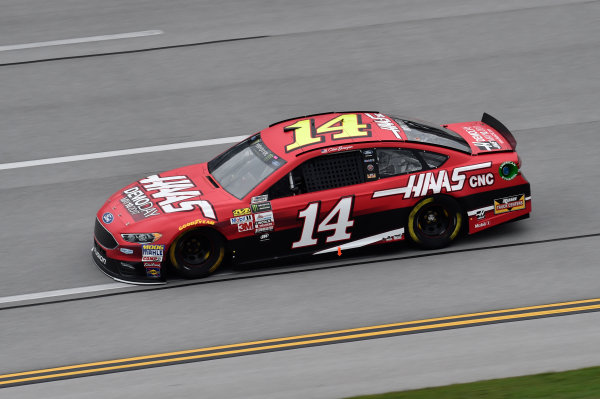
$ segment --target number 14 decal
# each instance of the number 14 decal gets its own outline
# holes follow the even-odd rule
[[[326,243],[337,241],[346,240],[351,238],[351,234],[346,230],[354,225],[354,221],[350,219],[350,214],[352,210],[354,196],[341,198],[337,203],[317,227],[317,232],[333,230],[333,234],[326,238]],[[317,244],[317,239],[313,237],[316,223],[319,214],[320,202],[311,202],[303,210],[299,212],[298,217],[304,219],[303,224],[302,231],[300,239],[292,244],[292,248],[297,248],[315,245]],[[333,218],[337,219],[332,223]]]

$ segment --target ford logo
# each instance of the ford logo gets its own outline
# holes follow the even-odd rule
[[[114,215],[113,217],[112,213],[107,212],[103,214],[102,219],[105,224],[110,224],[114,219]]]

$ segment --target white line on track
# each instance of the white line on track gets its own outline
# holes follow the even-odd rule
[[[0,51],[5,51],[35,48],[53,46],[75,44],[81,43],[102,41],[150,36],[163,34],[164,32],[160,30],[147,30],[149,31],[144,31],[124,33],[77,38],[58,40],[9,45],[0,46]]]
[[[246,138],[248,136],[235,136],[229,137],[196,141],[153,146],[103,152],[59,157],[0,164],[0,170],[4,170],[56,164],[113,157],[145,153],[165,151],[183,149],[223,144],[236,143]]]
[[[36,300],[55,297],[103,291],[125,288],[131,288],[131,284],[119,283],[111,283],[107,284],[89,286],[42,292],[12,296],[0,297],[0,304],[7,303],[20,302],[30,300]]]

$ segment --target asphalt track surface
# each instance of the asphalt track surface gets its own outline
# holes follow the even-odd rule
[[[198,284],[155,290],[121,288],[84,295],[63,296],[53,303],[40,299],[1,305],[0,364],[1,374],[315,333],[600,297],[599,238],[600,232],[598,131],[600,127],[600,1],[359,1],[295,2],[238,1],[205,2],[111,1],[99,3],[60,0],[51,2],[5,0],[0,17],[0,46],[151,30],[165,32],[154,36],[0,52],[0,136],[0,164],[250,134],[279,119],[329,110],[380,110],[408,115],[440,123],[479,119],[485,110],[513,129],[533,195],[533,218],[469,237],[439,254],[403,248],[304,264],[288,264],[269,270],[229,271]],[[600,364],[600,313],[586,313],[258,354],[1,389],[0,397],[150,397],[180,396],[265,398],[336,397],[596,365]],[[208,159],[229,145],[219,145],[0,171],[0,259],[1,265],[0,298],[111,283],[91,262],[89,252],[94,213],[110,193],[144,175]]]

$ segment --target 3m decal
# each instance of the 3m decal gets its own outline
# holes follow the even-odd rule
[[[251,204],[251,209],[253,213],[261,212],[265,211],[269,211],[273,208],[271,208],[271,203],[269,202],[263,202],[261,203]]]
[[[107,212],[102,215],[102,221],[106,224],[110,224],[114,219],[114,217],[111,212]]]
[[[526,205],[525,204],[525,194],[520,194],[518,195],[494,200],[494,213],[499,214],[514,211],[525,209]]]
[[[186,228],[199,225],[214,225],[216,221],[200,219],[196,219],[196,220],[186,223],[180,226],[179,226],[178,230],[180,231]]]
[[[189,189],[196,188],[194,184],[187,176],[173,176],[161,177],[158,175],[152,175],[139,181],[145,191],[150,192],[157,191],[151,195],[154,199],[162,198],[163,200],[157,204],[166,213],[170,213],[192,211],[198,208],[206,218],[216,220],[216,216],[211,204],[205,200],[196,200],[190,201],[190,199],[198,197],[202,194],[200,190],[187,190]]]
[[[142,262],[162,262],[164,253],[165,245],[149,244],[144,244],[142,247]]]
[[[326,238],[326,243],[337,241],[351,239],[351,234],[346,230],[354,225],[354,221],[349,219],[353,206],[354,196],[341,198],[317,227],[317,232],[330,231],[334,233]],[[316,245],[318,240],[314,237],[316,221],[319,214],[320,202],[311,202],[305,208],[299,212],[298,217],[304,220],[300,239],[292,244],[292,248],[297,248]],[[335,219],[335,222],[331,222]]]
[[[402,138],[400,134],[400,129],[391,119],[384,115],[380,113],[372,115],[367,113],[365,115],[373,120],[381,130],[388,130],[393,133],[396,138],[401,140]]]
[[[249,231],[254,229],[253,222],[251,221],[247,222],[245,222],[238,224],[237,223],[238,231],[239,232],[244,232]]]
[[[242,208],[240,209],[236,209],[232,212],[234,217],[242,216],[245,215],[249,215],[252,213],[250,208]]]
[[[230,218],[230,223],[233,224],[237,224],[246,222],[254,220],[252,215],[246,215],[244,216],[240,216],[232,218]]]
[[[517,165],[513,162],[507,161],[509,162],[504,162],[500,165],[499,170],[500,177],[504,180],[508,181],[513,179],[518,175],[519,171],[519,169]]]
[[[320,127],[315,127],[315,119],[303,119],[284,127],[284,132],[292,132],[293,136],[293,143],[286,145],[286,152],[290,152],[297,149],[317,144],[324,141],[322,134],[332,134],[332,140],[337,140],[355,137],[367,137],[371,135],[370,124],[363,124],[360,115],[356,114],[343,114],[323,123]]]
[[[459,191],[463,189],[466,178],[465,172],[487,168],[491,167],[492,162],[483,163],[454,168],[450,177],[446,170],[442,170],[410,175],[409,180],[406,186],[374,192],[373,198],[404,194],[404,199],[421,197],[430,194],[440,194],[443,188],[445,192]],[[492,184],[493,182],[493,174],[492,176]]]
[[[159,211],[145,193],[138,187],[136,186],[123,191],[124,197],[119,200],[135,221],[137,221],[153,216],[159,215]]]

